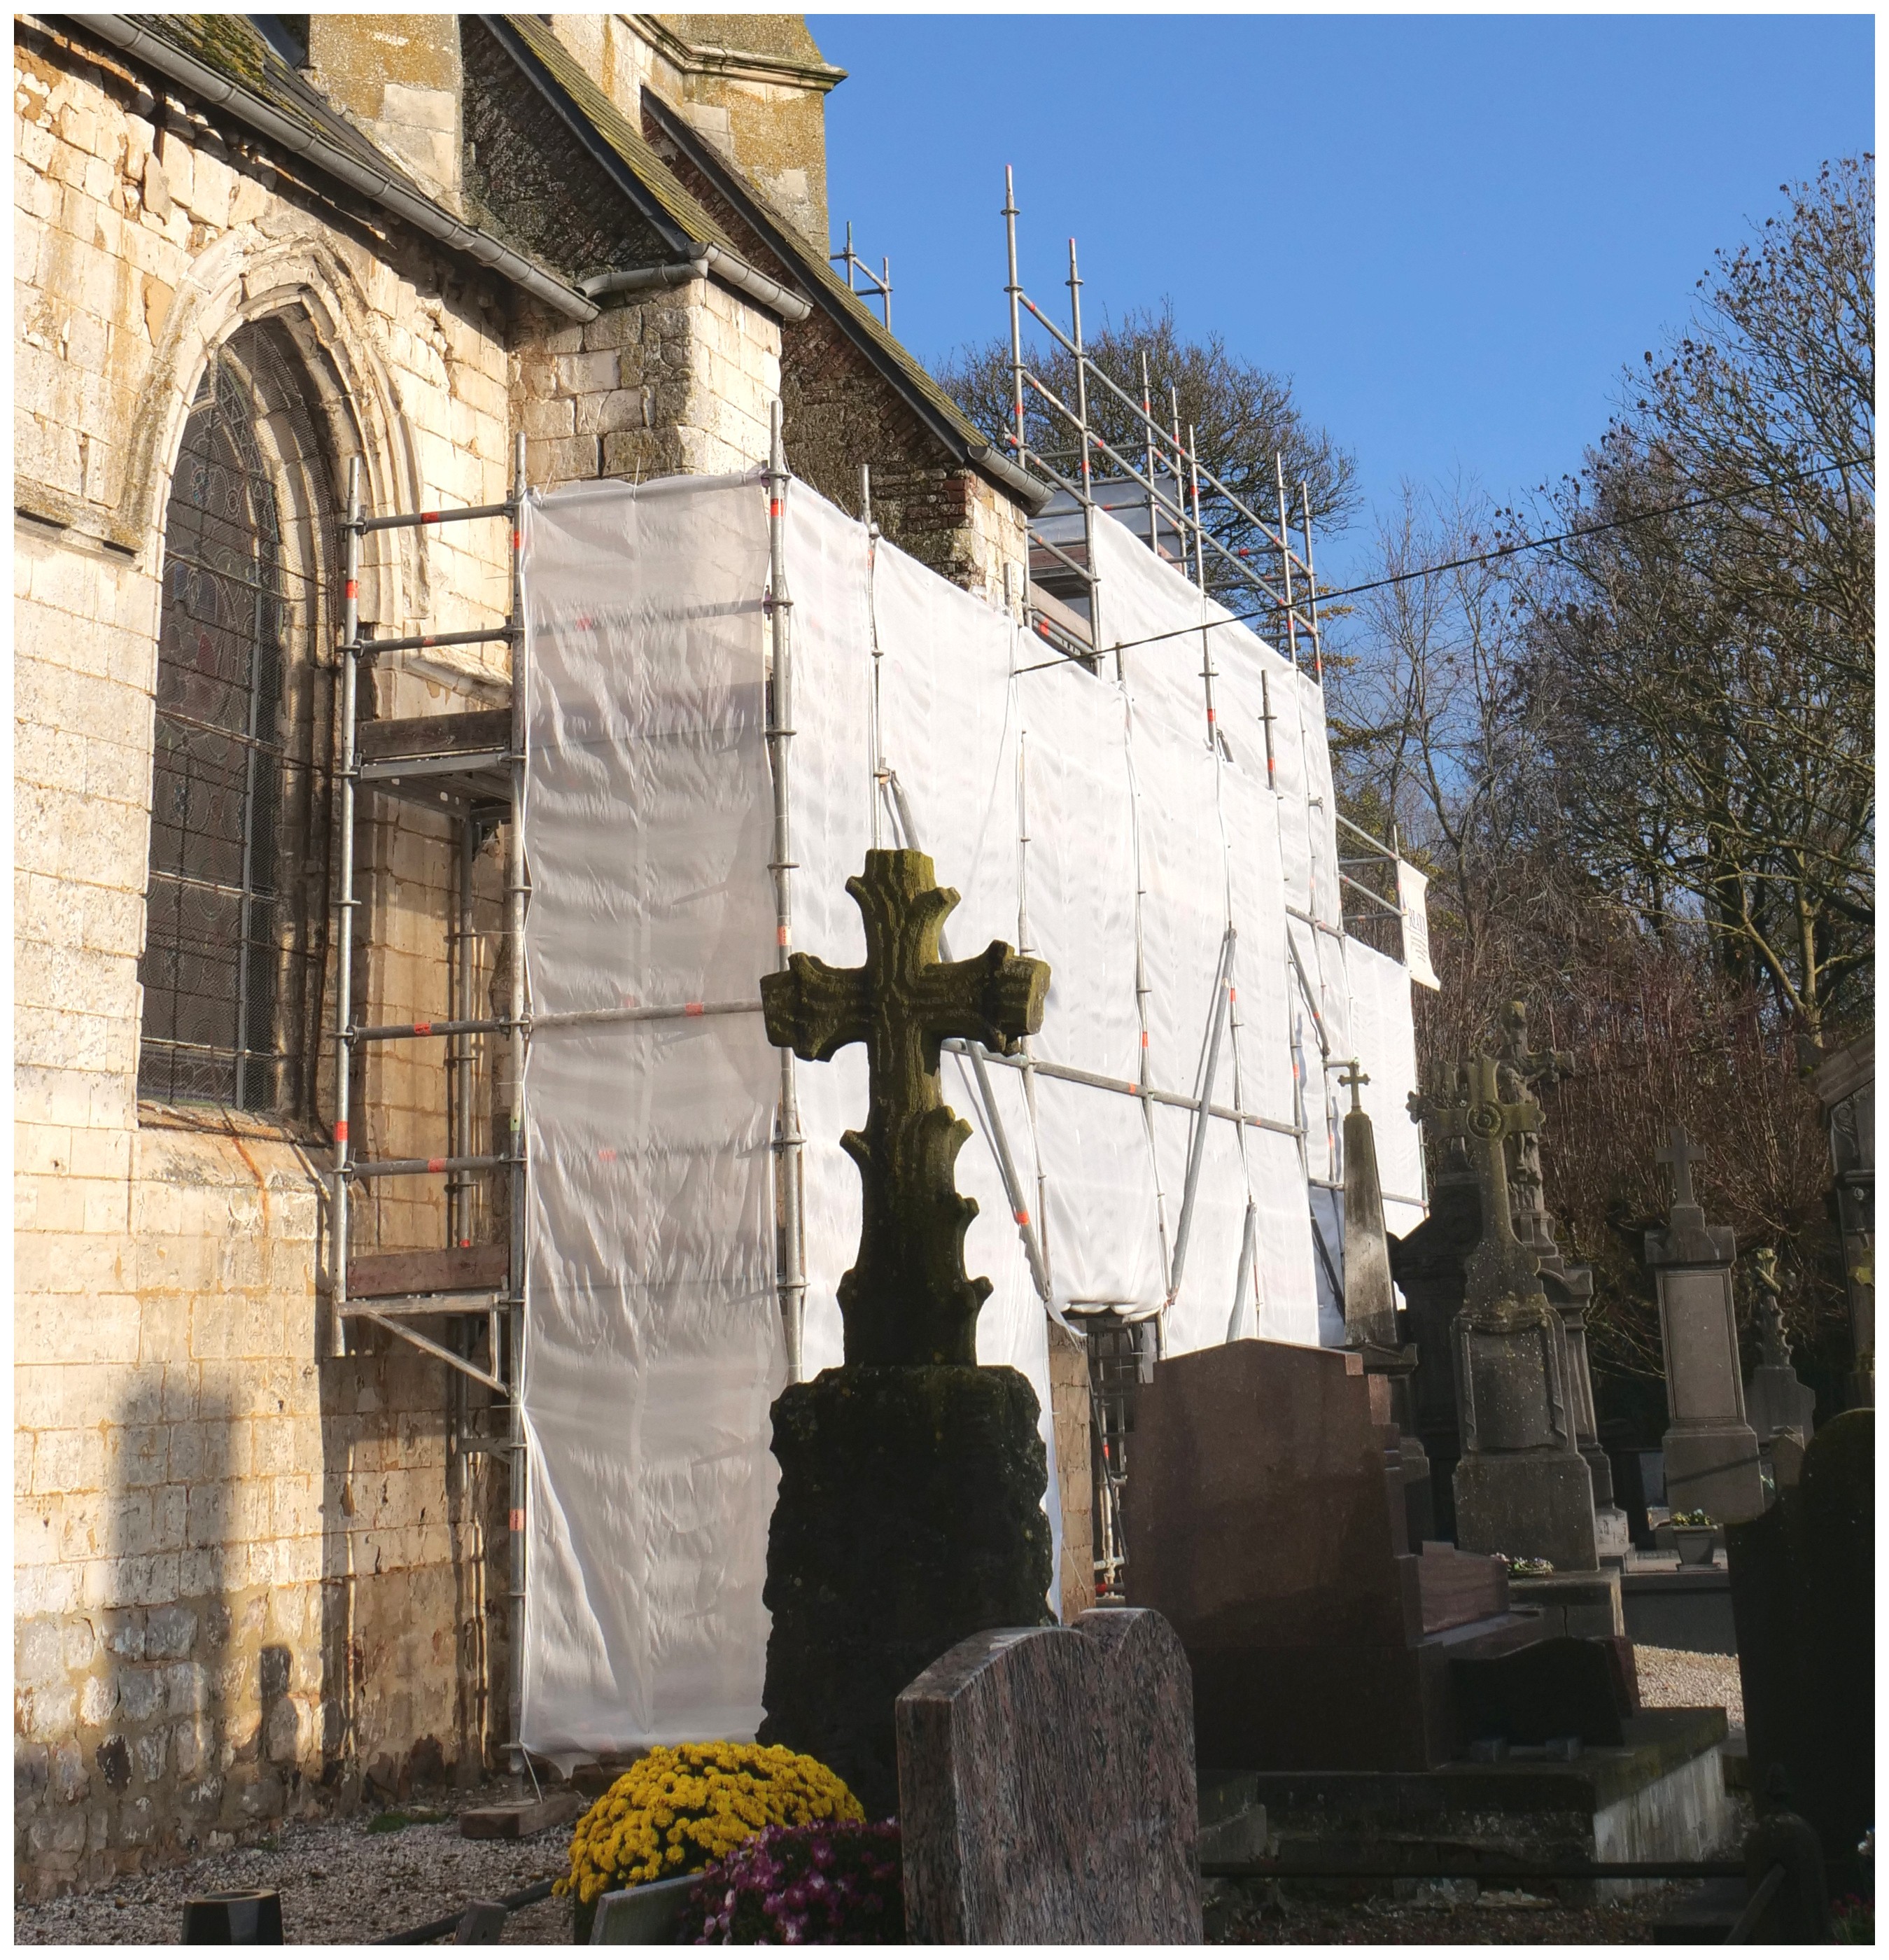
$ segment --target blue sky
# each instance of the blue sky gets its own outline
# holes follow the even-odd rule
[[[1873,23],[1866,17],[811,16],[809,23],[826,58],[851,72],[827,102],[830,210],[836,242],[850,216],[863,255],[891,256],[895,330],[926,358],[1005,330],[1002,168],[1016,167],[1024,286],[1064,318],[1067,237],[1078,239],[1086,320],[1171,297],[1185,330],[1218,329],[1243,356],[1291,376],[1304,408],[1357,455],[1367,507],[1321,563],[1341,578],[1401,476],[1433,482],[1466,474],[1504,500],[1569,468],[1604,424],[1620,368],[1683,323],[1713,251],[1782,205],[1778,186],[1873,144]]]

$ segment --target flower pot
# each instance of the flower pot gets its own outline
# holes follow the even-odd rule
[[[1709,1526],[1676,1526],[1672,1528],[1674,1542],[1681,1566],[1709,1567],[1713,1563],[1716,1534],[1715,1527]]]
[[[579,1903],[574,1912],[574,1935],[576,1943],[596,1944],[674,1943],[676,1920],[688,1892],[701,1874],[694,1873],[606,1894],[587,1906]]]

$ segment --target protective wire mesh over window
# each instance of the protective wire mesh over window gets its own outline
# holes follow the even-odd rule
[[[326,797],[312,768],[313,652],[334,516],[332,484],[294,348],[281,325],[263,321],[244,327],[211,357],[187,422],[167,513],[158,671],[139,1094],[163,1103],[206,1102],[283,1115],[305,1112],[320,978],[317,929],[325,895]]]

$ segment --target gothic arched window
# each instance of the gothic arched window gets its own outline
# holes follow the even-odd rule
[[[138,1084],[141,1097],[164,1103],[208,1103],[285,1116],[312,1114],[327,877],[326,768],[315,766],[316,657],[336,515],[332,479],[303,366],[284,325],[265,320],[243,326],[211,355],[189,415],[166,514]]]

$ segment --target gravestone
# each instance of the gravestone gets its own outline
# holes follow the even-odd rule
[[[1632,1545],[1627,1515],[1615,1502],[1611,1464],[1599,1440],[1585,1319],[1594,1295],[1592,1268],[1566,1262],[1557,1242],[1554,1220],[1545,1208],[1539,1129],[1520,1131],[1506,1142],[1512,1212],[1516,1237],[1535,1257],[1544,1291],[1563,1323],[1564,1373],[1576,1448],[1588,1465],[1593,1488],[1598,1551],[1623,1558]],[[1573,1055],[1560,1050],[1531,1051],[1528,1046],[1525,1003],[1514,1001],[1503,1016],[1503,1039],[1498,1059],[1498,1083],[1503,1099],[1512,1102],[1538,1098],[1573,1073]]]
[[[1763,1792],[1780,1768],[1787,1780],[1791,1806],[1816,1828],[1837,1892],[1868,1890],[1856,1847],[1875,1819],[1874,1411],[1855,1409],[1827,1421],[1804,1452],[1800,1478],[1770,1510],[1725,1531],[1730,1583],[1753,1785]]]
[[[915,851],[873,851],[848,888],[865,918],[866,965],[838,970],[802,953],[761,983],[769,1040],[820,1061],[853,1041],[867,1046],[871,1086],[867,1125],[841,1140],[860,1172],[863,1204],[860,1253],[837,1290],[844,1325],[844,1364],[786,1389],[771,1411],[781,1484],[771,1527],[764,1601],[772,1615],[759,1739],[810,1753],[841,1774],[873,1818],[888,1815],[898,1799],[893,1707],[900,1691],[943,1651],[978,1628],[1039,1625],[1048,1619],[1051,1537],[1042,1504],[1048,1477],[1035,1391],[1015,1369],[976,1366],[975,1321],[990,1284],[964,1273],[963,1237],[977,1205],[955,1190],[952,1165],[970,1128],[943,1104],[938,1077],[940,1041],[960,1036],[1001,1053],[1040,1027],[1049,969],[996,942],[977,959],[947,963],[939,959],[940,931],[958,895],[936,886],[931,860]]]
[[[1353,1058],[1338,1080],[1351,1091],[1352,1102],[1344,1122],[1344,1282],[1346,1347],[1361,1354],[1367,1372],[1385,1376],[1399,1433],[1408,1534],[1414,1544],[1436,1536],[1429,1460],[1417,1428],[1410,1391],[1419,1357],[1416,1347],[1401,1343],[1372,1118],[1362,1106],[1361,1087],[1369,1080]]]
[[[1188,1662],[1174,1632],[1157,1614],[1121,1608],[1090,1609],[1071,1628],[985,1631],[959,1643],[924,1672],[898,1698],[897,1725],[904,1886],[908,1938],[919,1944],[1106,1944],[1201,1941],[1193,1721]]]
[[[1128,1492],[1130,1601],[1160,1613],[1180,1637],[1193,1673],[1197,1742],[1202,1772],[1424,1770],[1452,1759],[1464,1744],[1449,1690],[1447,1663],[1453,1654],[1520,1643],[1536,1637],[1533,1624],[1509,1612],[1507,1583],[1500,1562],[1433,1543],[1413,1554],[1405,1536],[1401,1478],[1386,1382],[1353,1352],[1246,1339],[1159,1361],[1137,1401],[1135,1473]]]
[[[1452,1328],[1462,1454],[1455,1472],[1456,1542],[1465,1550],[1547,1559],[1560,1574],[1593,1574],[1598,1569],[1592,1475],[1578,1451],[1566,1367],[1564,1327],[1541,1286],[1536,1256],[1515,1237],[1507,1182],[1506,1140],[1540,1127],[1540,1109],[1532,1101],[1504,1102],[1496,1061],[1477,1056],[1459,1074],[1453,1093],[1413,1092],[1412,1115],[1432,1121],[1442,1134],[1463,1138],[1477,1176],[1483,1227],[1480,1240],[1466,1263],[1464,1303]],[[1611,1627],[1566,1626],[1569,1632],[1619,1631],[1617,1602]]]
[[[1682,1126],[1674,1125],[1658,1158],[1671,1169],[1674,1198],[1667,1227],[1646,1233],[1646,1256],[1656,1277],[1671,1423],[1662,1441],[1667,1502],[1672,1511],[1703,1510],[1719,1526],[1755,1517],[1765,1507],[1757,1440],[1747,1418],[1737,1340],[1732,1278],[1736,1240],[1730,1228],[1708,1226],[1694,1194],[1691,1169],[1699,1154]]]
[[[1791,1350],[1786,1335],[1774,1249],[1760,1246],[1752,1255],[1753,1279],[1759,1297],[1758,1316],[1760,1332],[1760,1360],[1747,1388],[1747,1412],[1763,1456],[1771,1457],[1775,1439],[1787,1430],[1795,1434],[1801,1448],[1814,1432],[1815,1392],[1801,1382],[1791,1363]]]

